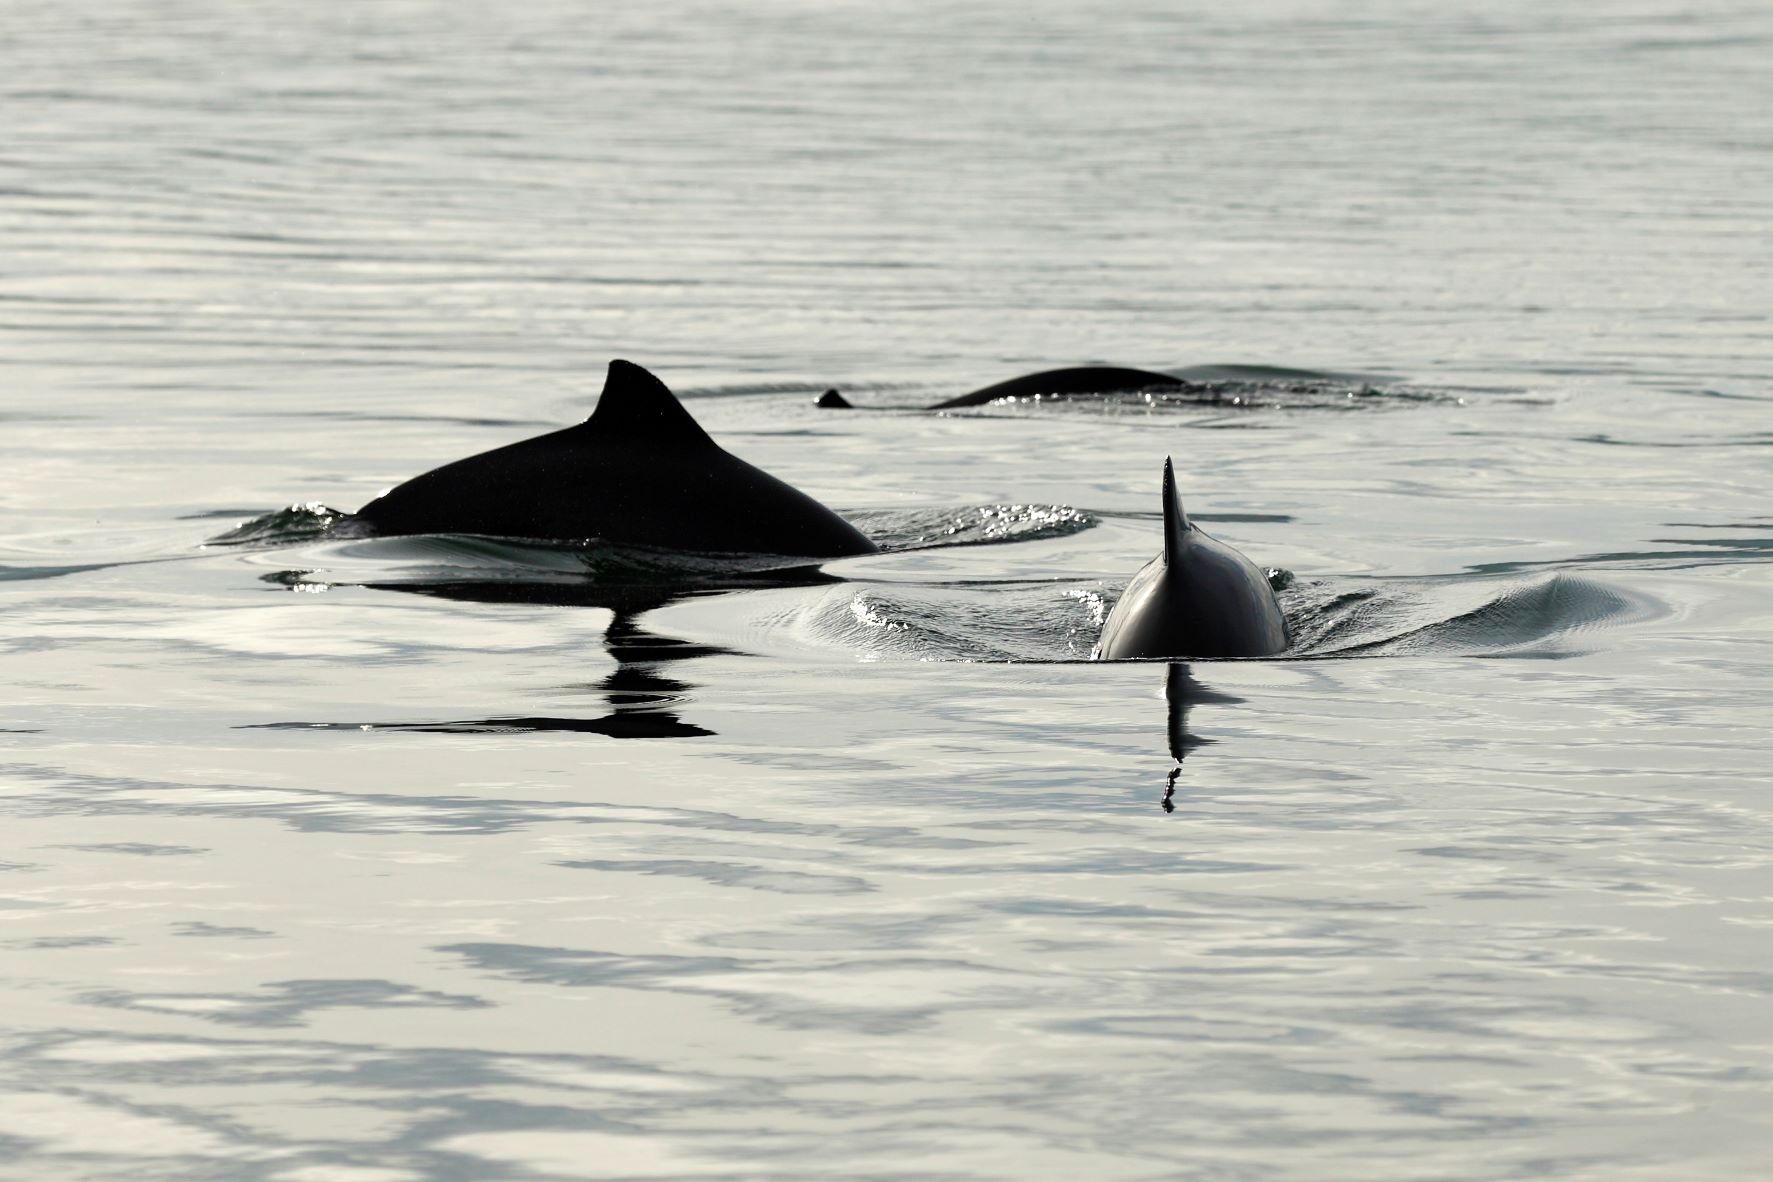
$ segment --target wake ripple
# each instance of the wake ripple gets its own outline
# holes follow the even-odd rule
[[[266,547],[301,544],[326,539],[338,523],[348,518],[349,514],[329,507],[319,502],[307,502],[293,505],[255,517],[204,541],[204,546],[243,547]]]
[[[857,652],[863,660],[969,661],[985,662],[1079,660],[1087,658],[1107,614],[1101,594],[1088,588],[1066,588],[1049,583],[957,589],[856,586],[851,594],[828,596],[809,623],[816,641]]]
[[[1285,572],[1273,572],[1295,641],[1276,661],[1394,657],[1503,657],[1556,659],[1580,654],[1579,635],[1655,615],[1657,605],[1584,577],[1566,573],[1498,587],[1496,579],[1438,578],[1353,587],[1330,581],[1290,586]],[[849,584],[828,594],[794,625],[817,646],[848,650],[863,660],[1068,662],[1086,660],[1119,591],[1088,585],[1043,582],[941,586]]]
[[[1019,542],[1067,536],[1094,527],[1097,518],[1072,506],[1039,504],[989,504],[983,505],[852,512],[847,516],[885,552]],[[476,535],[421,535],[452,544],[481,558],[490,547],[522,568],[538,552],[579,554],[585,571],[607,570],[614,574],[635,563],[654,573],[684,567],[693,569],[707,565],[703,555],[637,546],[611,546],[594,538],[567,540],[480,537]],[[355,516],[314,501],[290,506],[255,517],[205,541],[204,546],[270,548],[339,540],[372,542],[398,550],[404,539],[369,534]],[[747,556],[722,554],[716,560],[724,564],[754,565]],[[783,556],[758,555],[765,565],[779,565]],[[559,561],[547,561],[550,578],[559,573]],[[794,565],[806,565],[807,558],[790,556]]]
[[[486,600],[591,604],[636,610],[707,592],[784,585],[842,584],[842,590],[822,598],[799,621],[812,643],[872,660],[1000,661],[1069,661],[1086,659],[1120,589],[1093,583],[1011,580],[949,585],[845,583],[802,557],[687,553],[586,542],[549,542],[447,535],[378,538],[355,536],[351,516],[312,502],[264,514],[208,541],[211,546],[270,548],[319,543],[316,568],[280,571],[262,578],[303,591],[348,584]],[[1652,602],[1574,573],[1499,578],[1495,573],[1382,581],[1322,580],[1296,584],[1288,571],[1270,571],[1295,639],[1281,660],[1429,656],[1558,658],[1583,651],[1572,642],[1579,634],[1657,614]],[[987,505],[853,513],[852,518],[888,553],[1066,537],[1095,526],[1095,517],[1067,505]]]
[[[1107,415],[1152,414],[1203,410],[1372,411],[1431,405],[1462,406],[1477,392],[1455,389],[1346,380],[1334,375],[1301,375],[1289,379],[1231,378],[1208,380],[1178,379],[1175,385],[1131,390],[1081,393],[1049,393],[1001,398],[972,407],[944,409],[941,414],[1020,413],[1056,408],[1084,409]]]
[[[1654,615],[1656,605],[1591,579],[1567,572],[1534,581],[1513,583],[1498,590],[1482,587],[1486,598],[1463,609],[1458,603],[1469,596],[1474,579],[1422,580],[1413,585],[1341,590],[1327,583],[1302,588],[1284,601],[1296,637],[1289,655],[1299,657],[1462,656],[1551,658],[1578,655],[1570,640],[1581,633]]]

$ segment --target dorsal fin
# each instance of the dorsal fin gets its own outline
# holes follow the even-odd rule
[[[1176,489],[1171,459],[1166,457],[1163,475],[1164,552],[1166,564],[1174,562],[1186,540],[1185,534],[1194,528],[1187,516]]]
[[[618,434],[689,445],[716,445],[664,383],[644,368],[628,361],[618,359],[610,361],[604,389],[593,412],[583,425],[602,434]]]

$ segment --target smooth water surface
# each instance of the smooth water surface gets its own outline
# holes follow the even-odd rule
[[[1617,0],[1591,6],[1256,3],[1087,10],[1065,5],[251,3],[5,4],[0,162],[0,786],[1,1178],[319,1182],[580,1179],[1744,1179],[1773,1157],[1773,831],[1766,759],[1773,644],[1770,15],[1763,5]],[[653,368],[726,447],[851,516],[886,552],[780,578],[748,569],[686,584],[631,555],[460,538],[354,539],[321,527],[382,489],[443,462],[584,418],[613,356]],[[1196,521],[1281,574],[1296,650],[1271,661],[1089,663],[1096,629],[1128,577],[1156,551],[1164,456]],[[1320,375],[1223,374],[1198,397],[1025,403],[940,415],[909,410],[1022,372],[1094,362],[1162,369],[1248,363]],[[865,410],[815,410],[833,384]]]

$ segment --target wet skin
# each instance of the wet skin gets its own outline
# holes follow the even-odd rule
[[[1172,464],[1166,459],[1163,484],[1164,550],[1134,576],[1105,623],[1094,653],[1098,659],[1149,658],[1239,658],[1272,656],[1284,651],[1290,642],[1289,628],[1266,573],[1234,548],[1210,536],[1189,521],[1176,492]]]
[[[701,428],[663,382],[638,365],[612,360],[604,391],[591,417],[578,425],[455,461],[409,480],[365,505],[354,518],[371,532],[381,535],[448,533],[550,540],[586,540],[703,553],[743,553],[825,558],[876,552],[877,546],[853,526],[810,497],[722,449]]]

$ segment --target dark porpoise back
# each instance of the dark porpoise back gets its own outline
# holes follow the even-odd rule
[[[1045,395],[1058,397],[1133,392],[1157,388],[1176,388],[1188,385],[1187,381],[1170,375],[1130,368],[1106,366],[1085,366],[1044,371],[1007,380],[923,408],[931,411],[981,406],[997,400]],[[854,405],[835,388],[826,390],[815,402],[818,407],[828,409],[853,409]]]
[[[1113,366],[1083,366],[1049,370],[1013,378],[922,408],[930,411],[975,407],[1005,399],[1047,396],[1061,399],[1081,396],[1138,393],[1149,391],[1190,392],[1210,399],[1227,384],[1267,386],[1307,385],[1370,385],[1391,380],[1382,375],[1308,370],[1268,365],[1211,364],[1192,366],[1168,373]],[[828,389],[815,401],[818,407],[830,409],[854,409],[854,404],[836,389]]]
[[[1290,641],[1287,623],[1266,574],[1236,549],[1210,536],[1190,522],[1177,495],[1171,462],[1166,458],[1163,477],[1164,551],[1135,575],[1105,623],[1093,655],[1097,659],[1138,658],[1228,658],[1272,656],[1285,650]]]
[[[1186,384],[1171,375],[1129,368],[1106,366],[1086,366],[1045,371],[1004,381],[933,405],[928,409],[939,410],[977,406],[1001,399],[1049,395],[1060,396],[1137,391],[1157,387],[1176,387]]]
[[[589,539],[683,551],[763,554],[825,558],[876,552],[877,547],[853,526],[805,494],[721,449],[662,382],[638,365],[614,359],[593,415],[578,425],[458,460],[413,478],[365,505],[355,516],[381,535],[450,533],[551,540]]]

